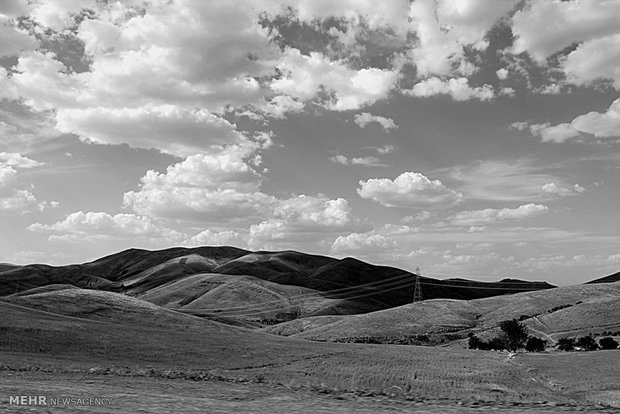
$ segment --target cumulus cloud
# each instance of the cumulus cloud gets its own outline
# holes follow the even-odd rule
[[[512,31],[516,39],[514,43],[512,52],[517,54],[527,52],[538,61],[543,61],[552,54],[574,43],[578,43],[607,36],[618,32],[618,16],[620,16],[620,4],[613,2],[602,2],[594,0],[581,0],[566,2],[558,1],[540,2],[534,1],[528,2],[526,6],[515,13],[512,19]],[[555,24],[548,24],[551,20]]]
[[[542,190],[543,192],[557,195],[562,197],[566,196],[575,195],[586,191],[584,187],[580,186],[579,184],[575,184],[571,187],[560,185],[554,182],[550,182],[543,185]]]
[[[404,172],[393,180],[386,178],[376,178],[358,182],[361,186],[357,191],[360,196],[365,199],[370,199],[383,205],[389,207],[424,208],[429,206],[440,207],[451,207],[457,204],[463,200],[463,195],[456,191],[449,189],[439,180],[431,180],[422,174],[413,172]]]
[[[50,239],[77,241],[81,240],[137,237],[152,238],[163,238],[171,242],[182,240],[182,234],[178,232],[156,224],[151,218],[132,214],[119,214],[113,215],[103,212],[86,212],[80,211],[69,214],[65,219],[52,224],[34,223],[27,228],[35,232],[51,233]]]
[[[420,97],[428,97],[436,95],[448,95],[456,101],[464,101],[472,99],[478,99],[484,101],[492,99],[494,95],[492,87],[488,85],[484,85],[479,87],[471,87],[467,78],[453,78],[446,80],[442,80],[436,77],[432,77],[424,80],[414,85],[412,89],[402,91],[406,95]]]
[[[168,167],[164,174],[152,170],[147,172],[141,181],[139,190],[124,193],[124,205],[143,215],[172,218],[181,217],[211,221],[240,219],[244,220],[264,216],[276,199],[259,191],[262,179],[256,169],[260,160],[256,153],[258,146],[228,146],[214,149],[211,153],[196,154],[188,157],[183,161]]]
[[[463,226],[485,225],[514,220],[519,220],[540,215],[549,211],[545,205],[529,203],[512,209],[511,208],[495,209],[490,208],[481,210],[463,211],[451,216],[450,223],[454,225]]]
[[[513,124],[513,128],[522,130],[528,128],[533,136],[540,137],[543,142],[550,142],[561,143],[573,140],[578,138],[583,139],[588,134],[600,139],[611,138],[620,136],[620,99],[616,99],[605,112],[599,112],[593,111],[577,117],[569,123],[562,123],[555,125],[548,123],[537,124],[517,123]]]
[[[209,245],[212,246],[232,245],[237,247],[244,246],[246,242],[240,233],[232,230],[218,231],[214,231],[210,229],[207,229],[190,238],[190,239],[185,242],[186,245],[195,246]]]
[[[23,214],[38,210],[41,211],[50,207],[54,208],[58,206],[58,202],[54,201],[48,202],[47,201],[39,202],[32,192],[33,186],[26,186],[19,182],[18,178],[20,170],[34,168],[44,164],[17,153],[0,152],[0,211]]]
[[[354,122],[361,128],[365,128],[368,124],[373,122],[377,123],[381,125],[384,131],[388,131],[398,128],[393,119],[375,115],[365,112],[354,115]]]
[[[543,142],[550,142],[561,143],[580,136],[580,132],[574,128],[570,123],[563,123],[555,125],[551,125],[550,123],[544,123],[542,124],[533,124],[529,126],[530,131],[532,135],[540,137]]]
[[[353,217],[350,206],[344,198],[332,199],[312,196],[300,195],[289,199],[280,200],[273,210],[272,217],[250,227],[249,244],[251,248],[272,248],[272,246],[285,246],[290,243],[301,242],[317,241],[323,238],[325,234],[335,233],[359,229],[366,227]]]
[[[415,46],[409,51],[408,55],[420,74],[425,77],[434,76],[448,76],[457,73],[468,76],[477,69],[465,58],[465,48],[469,47],[478,50],[485,50],[488,46],[488,42],[485,37],[487,32],[497,20],[508,13],[517,2],[513,0],[488,0],[484,1],[476,0],[422,0],[411,3],[409,16],[411,20],[411,27],[416,33],[418,40]]]
[[[375,233],[369,232],[371,233],[351,233],[347,235],[337,237],[332,244],[330,249],[332,254],[358,254],[384,252],[387,250],[394,249],[396,245],[395,241],[388,237]]]
[[[328,109],[339,111],[352,110],[357,109],[387,97],[399,77],[399,69],[392,70],[380,69],[372,67],[355,70],[348,68],[343,62],[333,61],[317,52],[312,52],[308,55],[302,55],[298,49],[287,49],[276,67],[284,74],[281,78],[275,79],[270,83],[270,87],[274,92],[287,95],[307,101],[318,98],[320,93],[327,94],[328,98],[321,98],[317,103]]]

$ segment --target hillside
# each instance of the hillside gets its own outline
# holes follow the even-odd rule
[[[402,269],[374,265],[351,258],[338,259],[292,251],[270,252],[252,252],[232,247],[209,247],[183,248],[179,247],[155,251],[130,249],[87,263],[56,267],[39,264],[22,266],[4,265],[0,268],[0,296],[15,294],[29,290],[61,285],[120,293],[141,298],[156,304],[188,313],[244,326],[257,326],[287,321],[303,316],[348,315],[372,312],[404,305],[411,301],[415,275]],[[494,283],[457,279],[442,280],[420,277],[425,299],[441,298],[466,300],[554,287],[544,282],[527,282],[507,279]]]
[[[572,286],[465,301],[461,300],[433,299],[365,314],[318,321],[314,318],[305,318],[281,324],[267,329],[270,333],[320,341],[353,342],[392,342],[403,339],[416,343],[425,341],[432,344],[443,343],[465,338],[471,332],[486,338],[496,334],[499,322],[509,319],[523,320],[535,335],[554,340],[563,336],[596,333],[620,328],[620,283]]]
[[[586,283],[586,284],[607,283],[612,283],[620,281],[620,272],[616,272],[616,273],[587,282]]]

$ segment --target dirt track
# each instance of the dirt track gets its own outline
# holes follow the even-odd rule
[[[80,374],[56,374],[37,372],[3,372],[0,378],[0,412],[50,413],[104,413],[111,412],[166,413],[174,412],[195,413],[379,413],[409,412],[434,414],[453,413],[495,412],[512,414],[523,413],[562,413],[580,411],[607,413],[617,412],[610,409],[592,407],[556,406],[551,403],[543,403],[524,406],[489,404],[479,402],[463,403],[456,401],[408,401],[382,397],[361,397],[345,394],[321,394],[316,392],[276,388],[260,384],[239,384],[211,381],[197,381],[148,378],[134,378]],[[61,407],[37,406],[20,407],[8,405],[10,395],[44,395],[50,397],[103,398],[111,399],[110,405],[82,407],[74,406]]]

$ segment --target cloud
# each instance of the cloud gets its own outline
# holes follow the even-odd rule
[[[598,80],[611,80],[616,90],[620,90],[620,29],[618,29],[619,34],[589,41],[580,45],[572,52],[568,54],[562,65],[568,81],[577,85],[587,85]],[[620,10],[617,16],[620,15]]]
[[[354,110],[386,98],[395,85],[399,77],[399,70],[378,69],[373,67],[354,70],[347,67],[343,62],[333,61],[317,52],[312,52],[308,55],[301,54],[299,50],[288,48],[276,66],[284,75],[272,81],[269,86],[274,92],[287,95],[307,101],[318,99],[316,103],[328,109],[337,111]],[[323,98],[318,97],[320,93],[328,95]]]
[[[501,80],[506,80],[509,74],[509,71],[505,68],[501,68],[496,71],[497,78]]]
[[[377,123],[381,125],[384,131],[389,131],[392,129],[396,129],[399,127],[394,123],[393,119],[375,115],[365,112],[354,115],[354,122],[361,128],[365,128],[368,124],[373,122]]]
[[[58,202],[54,201],[48,202],[39,202],[31,191],[35,186],[25,186],[19,182],[18,178],[20,170],[34,168],[44,164],[23,156],[18,153],[0,152],[0,211],[5,212],[26,214],[35,210],[41,211],[50,207],[54,208],[58,206]]]
[[[182,234],[178,232],[159,225],[148,217],[131,214],[119,214],[113,215],[103,212],[87,212],[79,211],[67,215],[64,220],[49,225],[38,223],[34,223],[28,227],[29,231],[51,233],[50,239],[75,241],[84,240],[92,240],[116,238],[163,238],[171,242],[182,240]]]
[[[310,242],[320,240],[327,234],[363,229],[365,226],[353,217],[348,201],[342,198],[334,199],[312,196],[300,195],[288,199],[280,200],[274,209],[271,218],[250,226],[249,246],[253,248],[273,248],[277,246],[281,247],[300,242]]]
[[[396,248],[396,243],[391,239],[380,234],[369,232],[371,233],[351,233],[345,236],[338,236],[332,244],[330,250],[332,254],[356,254],[384,252],[388,250]]]
[[[377,147],[376,150],[379,154],[387,154],[392,152],[397,148],[393,145],[386,145],[382,147]]]
[[[451,207],[462,201],[463,195],[456,191],[449,189],[439,180],[431,180],[419,173],[411,172],[404,172],[393,180],[386,178],[377,178],[359,182],[360,187],[357,191],[360,196],[365,199],[370,199],[383,205],[389,207],[422,208],[431,206],[438,207]]]
[[[543,142],[550,142],[561,143],[584,137],[584,134],[588,134],[600,139],[620,137],[620,99],[615,99],[605,112],[597,112],[593,111],[577,117],[569,123],[561,123],[553,126],[549,123],[537,124],[517,123],[513,124],[516,129],[522,130],[528,127],[533,136],[539,136]]]
[[[468,226],[494,224],[507,221],[518,220],[537,216],[548,212],[548,208],[545,205],[529,203],[513,209],[508,208],[498,209],[494,209],[490,208],[481,210],[465,211],[460,212],[454,215],[450,219],[450,224],[460,226]]]
[[[18,153],[0,152],[0,166],[8,166],[25,169],[37,167],[45,164],[25,157]]]
[[[246,139],[235,130],[235,126],[203,109],[181,107],[172,105],[163,105],[159,106],[147,105],[143,107],[123,108],[109,108],[95,107],[83,109],[62,109],[58,111],[56,128],[61,132],[77,134],[92,142],[104,144],[118,144],[130,142],[133,147],[150,149],[155,148],[167,153],[180,156],[187,156],[214,145],[241,143]]]
[[[142,179],[138,190],[125,193],[123,197],[124,205],[143,215],[168,218],[183,217],[187,219],[211,222],[223,220],[247,220],[265,215],[276,199],[259,191],[262,179],[257,170],[260,159],[256,152],[262,147],[245,145],[241,146],[214,147],[210,153],[202,153],[189,156],[183,161],[168,167],[165,173],[149,170]]]
[[[562,197],[566,196],[575,195],[586,191],[584,187],[580,186],[579,184],[575,184],[571,187],[565,186],[560,185],[554,182],[546,183],[542,188],[543,192],[557,195]]]
[[[466,60],[465,49],[485,50],[488,46],[488,42],[485,37],[488,31],[498,19],[508,13],[517,2],[513,0],[489,0],[485,1],[475,0],[462,0],[458,1],[450,0],[420,0],[412,3],[410,9],[411,29],[416,32],[417,38],[416,45],[408,52],[408,56],[415,65],[418,72],[422,77],[437,76],[447,76],[457,73],[467,76],[477,69]]]
[[[571,126],[575,129],[579,131],[593,135],[598,138],[603,138],[616,137],[620,136],[620,99],[615,99],[607,110],[608,111],[602,113],[593,111],[577,117],[571,122]]]
[[[0,13],[0,57],[9,57],[18,55],[21,52],[25,50],[31,50],[37,47],[38,43],[35,38],[31,36],[25,31],[18,27],[13,20],[4,15],[4,9]]]
[[[469,199],[474,199],[490,201],[500,201],[509,202],[542,201],[550,199],[553,194],[545,193],[542,189],[546,184],[553,182],[561,186],[567,186],[562,178],[545,172],[542,168],[534,166],[526,160],[500,161],[491,160],[482,161],[468,165],[454,167],[444,172],[448,177],[460,183],[458,189]]]
[[[548,123],[544,123],[542,124],[533,124],[529,126],[532,135],[540,137],[543,142],[550,142],[561,143],[580,136],[580,132],[574,128],[570,123],[563,123],[552,126]]]
[[[516,38],[511,52],[517,54],[527,52],[535,59],[542,62],[550,55],[563,49],[574,43],[579,43],[607,36],[619,32],[618,17],[620,13],[620,5],[616,2],[602,2],[594,0],[580,0],[567,2],[555,1],[543,2],[531,1],[523,8],[515,13],[512,19],[512,33]]]
[[[381,162],[379,158],[372,156],[355,157],[349,158],[341,154],[337,154],[329,158],[331,161],[337,164],[346,165],[359,165],[368,167],[379,166],[385,166]]]
[[[187,241],[184,244],[192,246],[204,246],[202,245],[215,246],[230,245],[238,247],[245,246],[246,242],[242,236],[238,232],[230,230],[220,231],[220,232],[207,229],[192,237]]]
[[[414,85],[412,89],[401,91],[406,95],[418,97],[428,97],[436,95],[448,95],[456,101],[464,101],[472,99],[478,99],[484,101],[492,99],[494,95],[492,87],[488,85],[477,87],[471,87],[467,78],[452,78],[444,81],[437,77],[433,77],[424,80]]]

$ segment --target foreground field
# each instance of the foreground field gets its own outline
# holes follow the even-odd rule
[[[59,407],[21,407],[9,406],[5,396],[0,397],[0,412],[95,413],[122,412],[162,413],[259,413],[359,413],[363,414],[411,412],[422,414],[470,414],[482,412],[497,412],[509,414],[526,414],[537,413],[546,414],[584,411],[601,413],[613,413],[612,409],[597,407],[580,407],[572,405],[557,405],[553,403],[526,404],[520,405],[478,402],[465,403],[447,400],[397,399],[384,396],[361,396],[349,393],[328,394],[302,390],[296,390],[259,384],[241,384],[218,382],[200,382],[168,379],[138,378],[77,374],[55,374],[24,372],[13,372],[0,375],[0,389],[8,395],[38,394],[60,396],[74,395],[109,398],[110,406],[90,407],[65,406]]]
[[[592,410],[603,405],[618,406],[617,373],[620,369],[620,352],[574,353],[563,355],[548,354],[533,356],[453,348],[316,342],[278,336],[223,324],[163,308],[148,302],[116,293],[72,289],[0,300],[0,389],[11,391],[0,398],[5,403],[9,395],[34,394],[40,392],[73,395],[83,387],[86,394],[97,395],[105,390],[117,396],[121,411],[137,411],[145,399],[145,412],[167,412],[163,407],[183,407],[184,413],[212,404],[213,412],[231,412],[241,410],[228,390],[243,389],[259,394],[252,403],[254,412],[300,412],[318,412],[311,402],[315,396],[334,412],[345,412],[349,405],[344,401],[363,399],[379,404],[374,412],[391,409],[389,404],[422,404],[429,413],[450,411],[428,408],[438,404],[454,407],[482,406],[487,407],[527,406],[534,410],[562,410],[567,407]],[[200,399],[214,389],[222,390],[219,397]],[[195,391],[176,392],[177,387]]]

